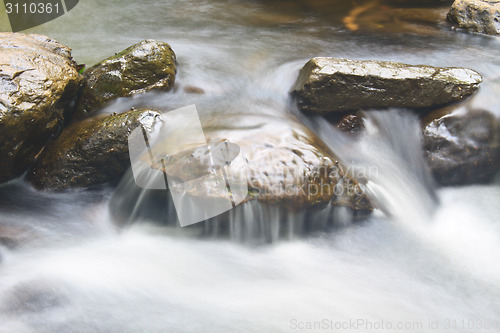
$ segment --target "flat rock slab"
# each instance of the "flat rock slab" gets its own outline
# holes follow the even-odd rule
[[[456,0],[453,4],[448,14],[448,18],[451,22],[459,27],[470,31],[494,35],[500,35],[500,1],[496,0]]]
[[[328,113],[393,107],[416,108],[426,108],[444,105],[460,101],[474,93],[482,81],[481,75],[474,70],[463,68],[444,68],[422,65],[414,65],[385,61],[363,60],[359,61],[335,58],[318,57],[310,60],[301,70],[292,92],[296,99],[299,108],[304,111],[318,113]]]

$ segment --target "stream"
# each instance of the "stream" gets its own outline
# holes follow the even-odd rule
[[[346,163],[377,166],[379,173],[368,180],[367,189],[378,208],[368,219],[326,232],[318,232],[305,236],[298,234],[263,245],[248,244],[237,235],[228,240],[179,236],[170,228],[139,220],[124,229],[117,229],[109,201],[129,195],[126,185],[116,191],[109,187],[56,193],[37,191],[20,179],[0,186],[0,228],[17,234],[23,242],[15,247],[0,245],[0,333],[61,332],[307,332],[316,331],[367,332],[500,332],[500,180],[488,185],[437,188],[425,168],[417,117],[401,110],[373,111],[366,119],[366,133],[348,150],[341,144],[351,139],[337,132],[324,119],[308,118],[302,120]],[[215,122],[220,126],[232,126],[225,114],[239,113],[265,120],[269,114],[302,119],[290,107],[289,92],[301,67],[314,56],[386,60],[446,67],[463,66],[480,72],[485,80],[471,104],[500,115],[500,39],[455,31],[444,22],[432,19],[412,25],[409,31],[399,24],[379,31],[363,31],[363,25],[379,20],[377,15],[363,19],[359,31],[349,31],[342,22],[353,10],[351,1],[280,1],[206,0],[132,1],[81,0],[76,8],[56,20],[26,31],[47,35],[71,47],[76,62],[90,65],[143,39],[158,39],[170,43],[178,58],[177,88],[167,93],[152,93],[113,102],[100,113],[122,112],[146,104],[170,110],[196,103],[202,122]],[[373,10],[396,16],[402,1],[374,1]],[[420,9],[449,7],[450,1],[414,1]],[[251,225],[252,215],[244,212],[235,218]],[[186,87],[201,88],[204,94],[191,94]],[[264,216],[272,222],[273,211]]]

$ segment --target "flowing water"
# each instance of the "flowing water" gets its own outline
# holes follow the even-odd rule
[[[19,241],[9,246],[8,238],[0,247],[0,332],[286,332],[319,330],[351,332],[390,331],[423,332],[500,332],[500,207],[500,184],[435,189],[423,162],[417,119],[402,110],[366,114],[366,133],[356,140],[341,135],[322,119],[303,119],[344,162],[356,168],[374,165],[379,172],[365,177],[368,193],[379,208],[365,221],[304,237],[293,237],[264,246],[241,245],[238,231],[233,234],[235,240],[201,239],[176,235],[172,229],[143,222],[118,231],[108,205],[111,197],[128,195],[108,188],[62,193],[36,192],[20,179],[0,187],[0,234],[10,234]],[[227,114],[238,113],[265,119],[295,117],[287,96],[299,69],[312,56],[332,56],[359,59],[379,59],[444,66],[466,66],[482,72],[486,82],[471,104],[499,113],[500,42],[494,38],[455,32],[439,20],[417,26],[424,34],[397,31],[349,32],[341,21],[354,10],[350,2],[338,1],[130,1],[107,1],[87,0],[63,17],[30,31],[49,35],[71,46],[77,62],[91,64],[142,39],[153,38],[170,42],[178,57],[178,88],[172,92],[119,100],[101,112],[120,112],[138,104],[170,109],[196,103],[203,121],[230,126]],[[251,228],[258,212],[273,225],[277,219],[297,219],[286,212],[263,211],[261,207],[247,208],[233,217]],[[401,1],[376,1],[368,5],[375,11],[393,12]],[[190,94],[183,88],[191,86],[202,88],[205,94]],[[420,1],[419,7],[436,2]]]

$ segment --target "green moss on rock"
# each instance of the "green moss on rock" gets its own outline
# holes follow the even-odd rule
[[[70,188],[85,187],[100,184],[120,178],[130,166],[128,150],[128,137],[132,130],[144,122],[159,121],[159,113],[151,110],[135,110],[121,114],[97,117],[79,122],[70,126],[55,140],[48,145],[26,177],[36,187],[42,189],[60,190]]]
[[[57,135],[63,121],[65,110],[74,99],[84,79],[78,72],[71,56],[71,49],[45,36],[30,34],[0,33],[0,140],[2,144],[0,148],[0,182],[4,182],[22,175],[34,161],[36,156],[52,136]]]
[[[83,90],[76,117],[81,118],[86,116],[112,100],[121,97],[125,97],[153,90],[161,90],[166,91],[171,90],[175,82],[176,66],[176,56],[169,44],[160,41],[150,40],[144,40],[93,66],[84,72],[86,85]]]

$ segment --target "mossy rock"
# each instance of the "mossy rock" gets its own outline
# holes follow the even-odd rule
[[[75,117],[80,118],[84,117],[113,100],[120,97],[125,97],[154,90],[168,91],[174,86],[176,71],[176,56],[168,43],[154,40],[144,40],[93,66],[84,72],[85,84]]]
[[[500,35],[500,3],[495,0],[456,0],[452,5],[447,16],[449,21],[453,24],[459,27],[470,31],[492,35],[496,36]]]
[[[128,151],[128,136],[138,125],[154,123],[159,120],[159,112],[151,110],[133,110],[125,113],[97,117],[81,121],[70,126],[55,140],[47,146],[27,175],[28,180],[36,187],[40,189],[59,190],[71,188],[86,187],[120,179],[130,166],[130,159]]]
[[[500,169],[500,125],[492,113],[482,110],[470,110],[465,107],[456,111],[450,110],[438,110],[430,114],[423,120],[424,152],[431,170],[437,183],[444,185],[464,185],[490,182]]]
[[[241,156],[231,162],[230,176],[234,180],[246,179],[248,191],[247,198],[234,210],[240,213],[257,202],[273,210],[282,210],[292,214],[319,214],[324,208],[337,207],[345,208],[358,218],[369,215],[373,207],[364,190],[364,186],[352,179],[342,168],[338,159],[315,134],[293,117],[277,115],[254,114],[248,113],[217,113],[209,118],[204,118],[203,131],[208,144],[216,144],[227,141],[239,146]],[[137,219],[145,218],[168,224],[176,221],[165,211],[166,207],[172,208],[168,190],[143,189],[137,185],[131,173],[126,173],[112,198],[112,209],[117,216],[117,224],[124,224]],[[161,153],[161,147],[155,146],[154,153],[165,157],[164,169],[168,176],[180,181],[192,180],[189,195],[216,200],[225,194],[217,190],[217,184],[200,177],[207,173],[207,165],[204,161],[206,149],[199,147],[170,156]],[[254,216],[256,221],[262,217]]]

